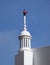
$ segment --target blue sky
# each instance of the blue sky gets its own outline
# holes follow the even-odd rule
[[[30,1],[26,0],[0,0],[0,65],[14,65],[15,63],[15,55],[16,55],[19,48],[19,43],[18,36],[23,29],[23,14],[22,13],[23,9],[27,9],[28,10],[27,19],[27,27],[30,32],[32,36],[32,44],[31,42],[32,48],[36,48],[45,46],[49,46],[50,44],[50,0],[28,0]]]

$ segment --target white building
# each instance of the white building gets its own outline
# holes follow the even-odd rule
[[[18,53],[15,57],[15,65],[50,65],[50,46],[45,47],[36,49],[34,47],[32,50],[31,45],[31,40],[32,36],[31,35],[27,30],[26,21],[26,17],[27,11],[25,10],[23,11],[24,19],[24,30],[20,33],[19,38],[20,43],[20,47],[18,51]]]

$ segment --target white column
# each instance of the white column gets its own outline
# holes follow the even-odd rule
[[[25,48],[26,46],[26,37],[25,39]]]
[[[21,38],[20,48],[22,48],[22,40]]]
[[[27,46],[27,37],[26,39],[26,48]]]
[[[31,47],[31,42],[29,38],[29,47]]]
[[[27,40],[27,48],[28,46],[28,38]]]
[[[23,48],[24,46],[24,38],[23,40]]]
[[[21,39],[20,42],[20,47],[18,48],[21,48]]]

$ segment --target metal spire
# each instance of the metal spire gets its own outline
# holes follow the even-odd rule
[[[23,13],[24,17],[24,30],[26,31],[27,30],[26,21],[26,17],[27,11],[24,9]]]

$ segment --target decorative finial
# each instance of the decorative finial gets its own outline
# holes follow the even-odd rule
[[[28,12],[25,8],[23,12],[24,18],[24,30],[26,31],[27,30],[26,21],[26,15]]]
[[[23,13],[24,17],[28,12],[26,9],[24,9]]]

